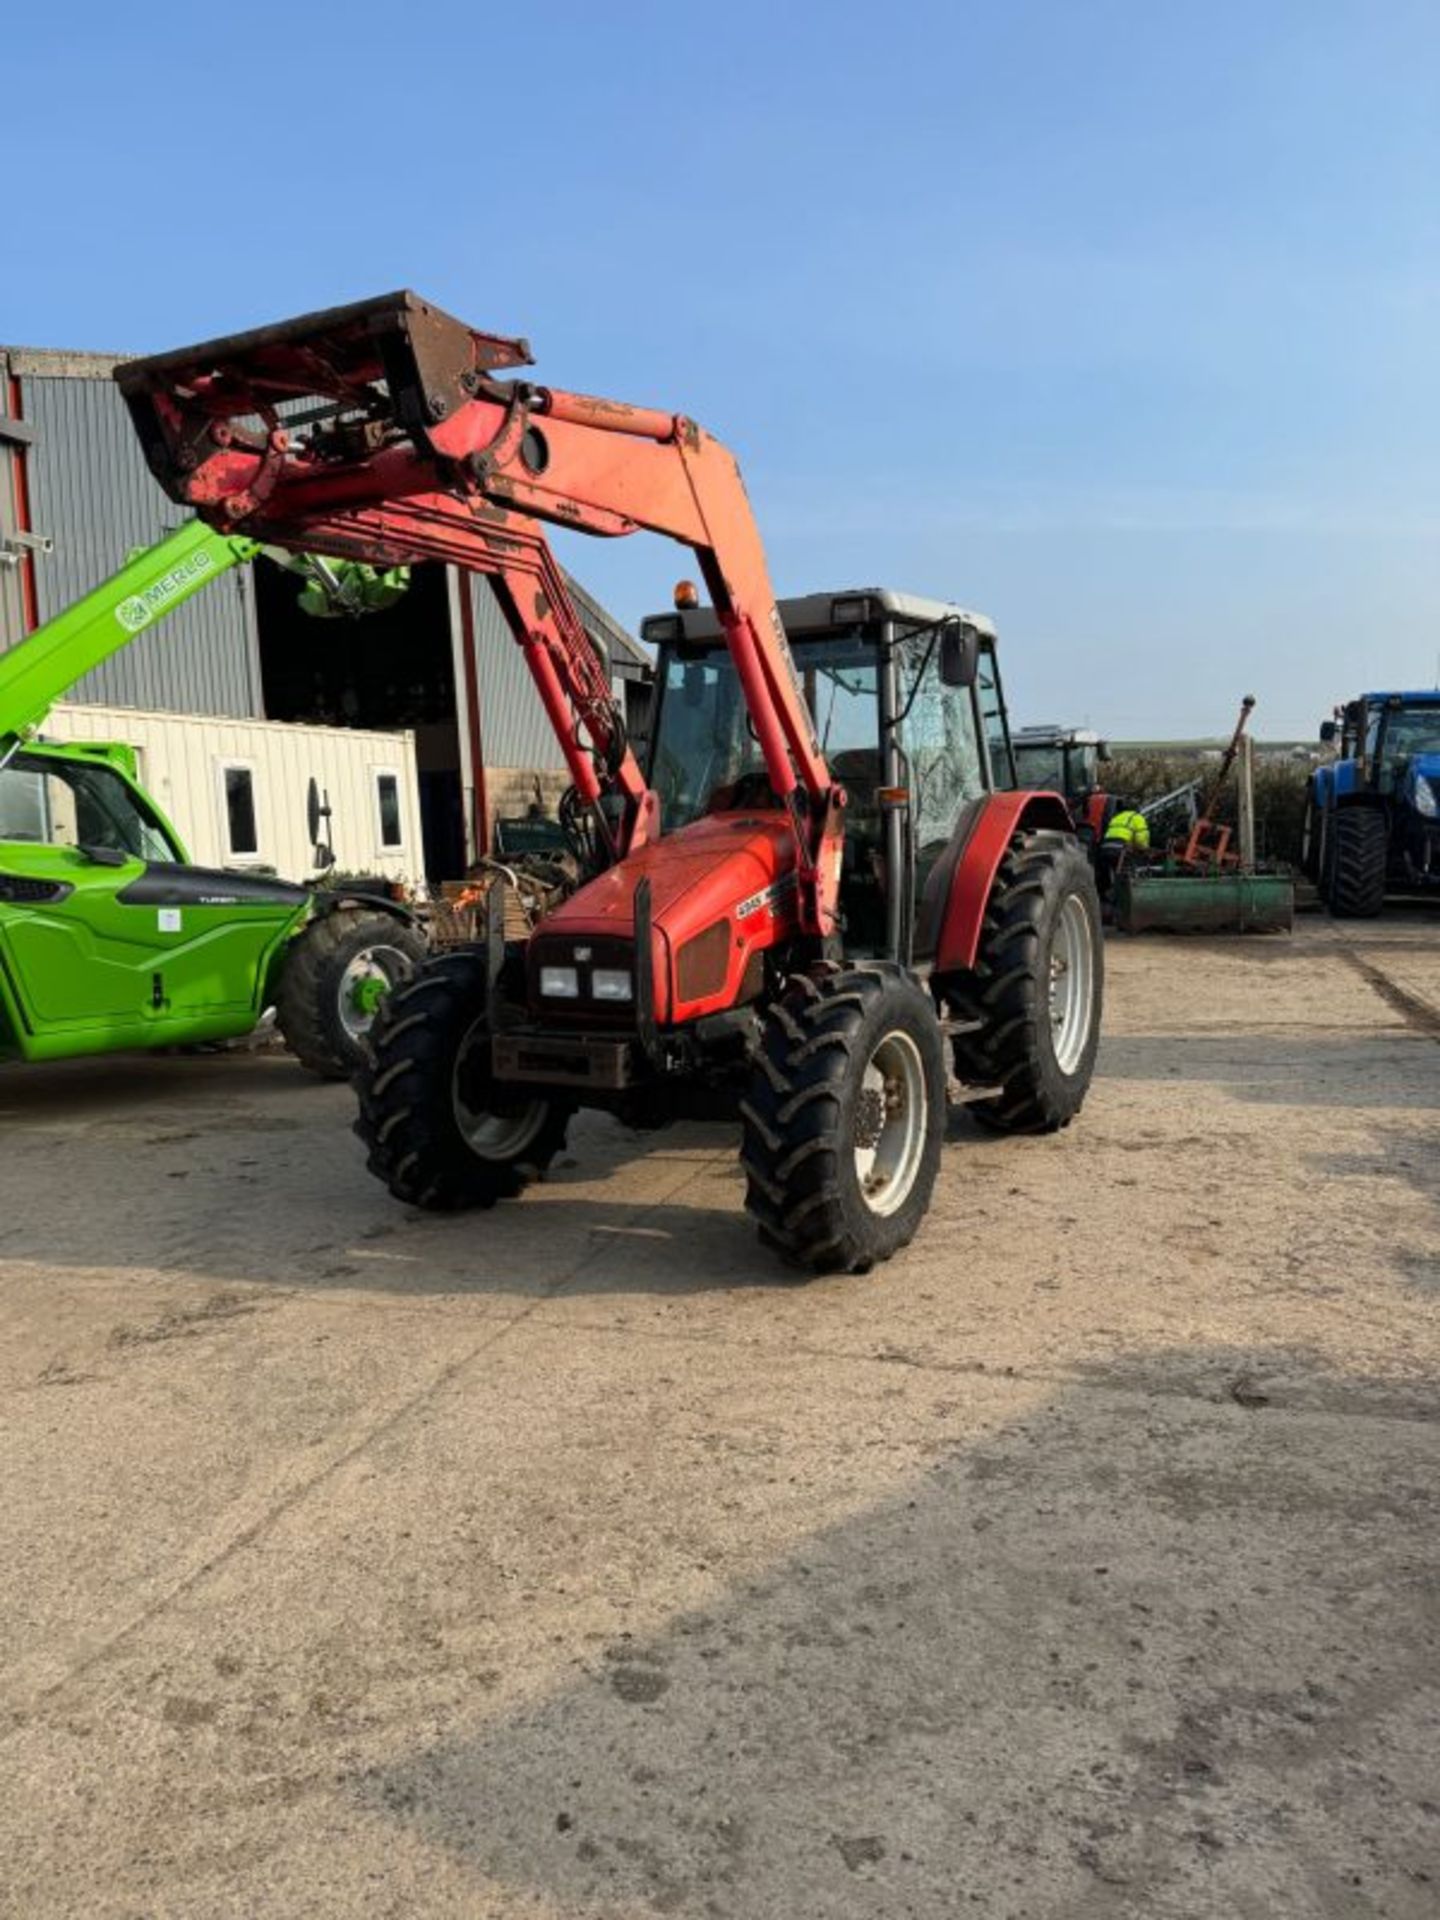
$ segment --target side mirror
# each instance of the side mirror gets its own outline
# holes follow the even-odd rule
[[[1337,723],[1333,720],[1327,720],[1321,723],[1319,730],[1319,740],[1322,745],[1332,745],[1336,739],[1338,732]]]
[[[1097,765],[1107,765],[1112,763],[1114,759],[1107,742],[1100,741],[1097,748]]]
[[[307,837],[314,850],[314,866],[321,871],[334,865],[334,853],[328,842],[328,829],[332,814],[327,792],[322,794],[315,777],[311,776],[307,786],[306,805]]]
[[[950,688],[965,689],[974,685],[978,670],[980,636],[976,629],[956,620],[948,623],[941,634],[939,652],[939,676],[942,684]]]

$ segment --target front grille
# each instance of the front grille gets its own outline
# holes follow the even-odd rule
[[[526,958],[530,1007],[536,1012],[558,1020],[573,1018],[576,1009],[584,1008],[587,1020],[605,1021],[613,1025],[632,1026],[635,1019],[634,1002],[598,1001],[592,993],[591,978],[596,969],[625,971],[634,983],[634,945],[627,939],[541,936],[529,941]],[[541,996],[539,989],[541,967],[575,967],[578,976],[579,996],[575,1000]]]

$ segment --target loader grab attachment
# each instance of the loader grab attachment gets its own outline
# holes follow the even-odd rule
[[[659,832],[658,806],[628,745],[606,672],[588,642],[542,528],[550,524],[605,538],[654,531],[693,549],[735,665],[773,790],[786,805],[796,838],[800,917],[805,932],[820,940],[835,931],[844,794],[831,780],[797,677],[739,472],[729,451],[685,417],[495,376],[531,362],[527,342],[477,332],[409,292],[399,292],[122,365],[116,371],[153,473],[166,491],[220,529],[293,550],[339,554],[386,567],[436,559],[488,575],[523,652],[574,782],[610,858],[633,852]],[[622,800],[618,826],[596,804],[604,794]]]

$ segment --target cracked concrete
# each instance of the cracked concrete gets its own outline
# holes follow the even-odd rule
[[[1361,930],[1305,921],[1292,942],[1115,941],[1101,1074],[1081,1122],[1056,1140],[995,1142],[957,1120],[931,1220],[905,1256],[871,1276],[796,1287],[775,1272],[743,1221],[731,1138],[701,1127],[640,1139],[588,1118],[554,1178],[519,1205],[474,1218],[410,1216],[366,1177],[348,1130],[351,1098],[270,1055],[103,1062],[1,1074],[0,1382],[6,1498],[0,1506],[0,1913],[28,1916],[421,1915],[562,1917],[1123,1916],[1429,1920],[1440,1884],[1437,1604],[1440,964],[1430,921],[1402,909]]]

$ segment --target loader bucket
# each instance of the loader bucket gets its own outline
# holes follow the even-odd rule
[[[481,333],[405,290],[121,364],[115,372],[153,474],[171,498],[205,508],[192,476],[222,448],[259,455],[286,429],[333,416],[350,453],[373,451],[398,436],[424,440],[472,396],[494,370],[531,364],[527,341]]]
[[[1253,873],[1196,874],[1141,870],[1120,873],[1115,886],[1115,924],[1125,932],[1157,931],[1220,933],[1289,933],[1294,923],[1294,883],[1288,875]]]

